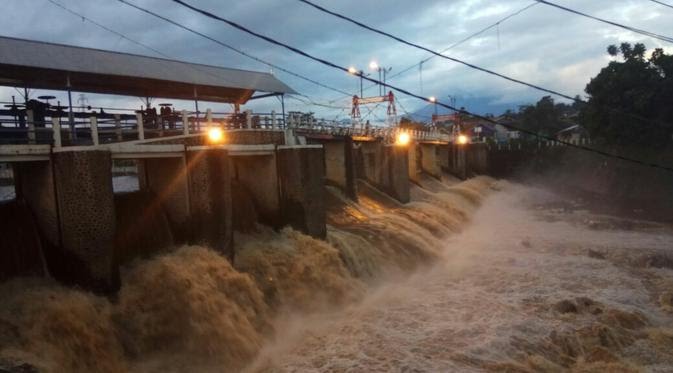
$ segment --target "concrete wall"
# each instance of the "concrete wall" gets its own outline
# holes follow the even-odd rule
[[[17,199],[24,200],[34,215],[38,229],[49,246],[56,246],[60,245],[60,237],[56,199],[56,193],[54,187],[54,179],[51,161],[43,162],[23,162],[14,164],[15,186]]]
[[[437,153],[439,160],[441,169],[444,171],[448,171],[450,168],[450,157],[451,145],[449,144],[441,144],[439,145],[438,146]]]
[[[343,138],[333,140],[321,141],[325,154],[325,160],[326,182],[329,184],[334,185],[342,189],[350,199],[357,199],[356,168],[354,157],[353,141],[351,137],[347,136]]]
[[[466,156],[466,162],[467,172],[468,176],[481,175],[490,173],[489,166],[489,152],[487,144],[481,143],[476,143],[467,145]]]
[[[189,237],[190,208],[189,195],[189,187],[185,157],[173,157],[171,158],[151,158],[138,160],[138,174],[140,189],[150,192],[149,196],[153,196],[150,206],[155,209],[162,208],[167,216],[176,243],[183,243],[188,241]]]
[[[187,149],[187,166],[189,178],[189,193],[190,209],[192,217],[192,243],[201,244],[208,246],[233,259],[234,254],[233,241],[230,164],[227,150],[219,147],[193,147]]]
[[[53,152],[52,157],[61,242],[61,248],[66,258],[63,269],[64,273],[54,273],[58,276],[63,276],[77,284],[85,284],[88,288],[105,292],[113,290],[118,286],[119,276],[114,257],[115,214],[111,171],[112,165],[110,152],[98,150],[71,151]]]
[[[383,161],[381,169],[381,178],[380,187],[395,199],[402,203],[408,203],[410,200],[410,180],[408,172],[409,166],[408,148],[400,146],[391,145],[383,147]]]
[[[407,203],[410,199],[409,195],[410,181],[409,148],[391,145],[385,145],[378,141],[372,141],[359,143],[358,159],[356,163],[358,171],[358,177],[371,183],[394,198],[403,203]]]
[[[381,167],[383,160],[382,150],[383,148],[382,144],[378,141],[358,142],[358,152],[357,177],[368,181],[374,184],[381,184]]]
[[[268,225],[274,226],[278,226],[281,213],[279,197],[279,191],[276,155],[273,153],[266,155],[244,156],[231,156],[232,168],[232,178],[236,180],[251,196],[259,221]]]
[[[438,152],[438,145],[436,144],[421,143],[419,146],[421,150],[421,163],[423,172],[429,175],[438,179],[441,179],[442,172],[441,169],[441,164]]]
[[[225,132],[226,142],[230,144],[253,145],[266,144],[285,145],[285,136],[284,131],[280,130],[270,131],[272,130],[234,130]]]
[[[422,157],[421,148],[415,143],[411,143],[408,148],[408,175],[410,180],[416,183],[420,183],[421,179],[422,167],[421,161]]]
[[[449,166],[447,170],[450,174],[460,179],[466,179],[468,175],[467,169],[466,148],[467,147],[463,145],[451,144],[449,146],[448,153],[449,159],[448,164]]]
[[[0,282],[16,276],[45,276],[45,267],[42,256],[40,238],[35,221],[29,208],[23,200],[0,202],[0,242]]]
[[[324,183],[325,170],[323,157],[324,153],[322,147],[313,145],[314,146],[278,147],[277,152],[278,177],[280,190],[280,199],[283,223],[314,237],[321,238],[326,238],[326,213]]]

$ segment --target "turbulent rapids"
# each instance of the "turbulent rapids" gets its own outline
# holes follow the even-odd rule
[[[591,214],[576,201],[565,201],[543,191],[478,177],[461,183],[424,180],[421,187],[414,187],[412,203],[402,206],[362,182],[357,204],[334,189],[329,191],[328,241],[317,240],[287,228],[277,232],[259,225],[255,232],[237,233],[235,263],[204,247],[181,247],[163,255],[135,262],[123,269],[121,291],[113,300],[37,279],[16,279],[0,285],[0,367],[34,367],[44,372],[283,371],[596,371],[667,371],[673,364],[673,252],[673,233],[668,226]]]

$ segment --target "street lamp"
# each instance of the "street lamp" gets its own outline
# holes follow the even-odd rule
[[[356,75],[360,77],[360,98],[364,97],[363,96],[363,78],[364,76],[368,76],[370,74],[364,74],[364,70],[359,70],[353,66],[348,67],[348,73],[352,75]]]
[[[385,93],[385,89],[386,77],[387,72],[391,71],[392,67],[388,68],[380,66],[377,61],[373,60],[372,60],[369,65],[370,69],[378,72],[378,80],[383,83],[380,87],[379,91],[379,95],[383,95]]]
[[[438,113],[437,110],[437,100],[435,96],[431,96],[427,99],[434,105],[434,113],[436,117]]]

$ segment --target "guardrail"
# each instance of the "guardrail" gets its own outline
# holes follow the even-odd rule
[[[226,130],[246,129],[289,130],[299,134],[323,134],[336,136],[393,137],[400,131],[408,132],[412,139],[423,141],[452,141],[452,136],[440,133],[436,129],[420,130],[402,130],[397,128],[362,125],[354,127],[348,123],[318,118],[314,118],[310,113],[290,112],[284,116],[275,112],[267,113],[254,113],[250,111],[239,113],[214,113],[209,109],[204,113],[199,113],[187,111],[175,112],[171,115],[148,116],[146,112],[137,111],[133,114],[89,113],[78,113],[71,124],[66,114],[46,116],[36,120],[32,110],[25,110],[25,116],[23,120],[0,115],[0,144],[50,144],[56,147],[82,145],[93,145],[185,135],[200,133],[213,126]]]

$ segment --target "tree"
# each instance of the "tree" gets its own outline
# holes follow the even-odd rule
[[[577,112],[576,108],[572,105],[568,105],[564,103],[556,103],[551,96],[544,96],[534,105],[527,105],[519,107],[519,112],[516,116],[520,125],[523,129],[531,131],[541,135],[553,137],[557,131],[568,127],[573,124],[564,118],[571,116]]]
[[[622,43],[619,47],[612,45],[607,48],[607,53],[614,57],[622,56],[622,60],[613,60],[602,71],[588,83],[585,90],[589,97],[588,104],[582,106],[581,121],[594,139],[609,145],[621,145],[662,148],[670,145],[673,132],[673,71],[673,56],[665,54],[661,49],[654,50],[650,58],[646,58],[646,47],[642,44]],[[633,116],[644,118],[639,120]]]

